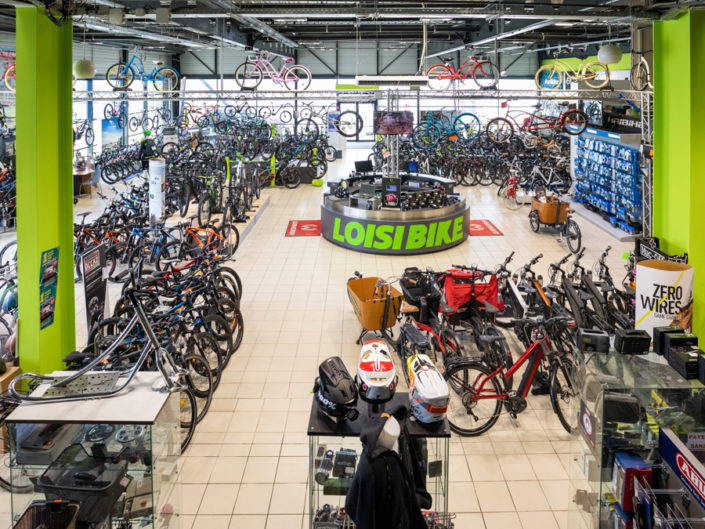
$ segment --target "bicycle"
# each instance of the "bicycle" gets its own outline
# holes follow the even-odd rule
[[[470,56],[456,71],[452,63],[453,59],[452,57],[443,58],[444,64],[436,64],[427,69],[426,75],[429,79],[428,83],[431,88],[435,90],[444,90],[449,88],[454,80],[462,83],[470,76],[480,89],[491,89],[497,86],[500,74],[499,69],[494,64],[487,60],[480,60],[475,56]]]
[[[451,429],[462,435],[475,436],[487,432],[498,420],[503,408],[514,418],[527,408],[527,395],[539,366],[544,357],[549,361],[549,394],[553,409],[563,426],[570,433],[577,427],[577,411],[573,406],[578,395],[572,384],[573,362],[569,356],[553,349],[545,331],[546,326],[553,322],[564,321],[563,316],[549,319],[537,318],[537,320],[514,320],[518,324],[526,323],[535,326],[534,341],[509,369],[501,365],[492,368],[481,362],[464,362],[451,367],[447,372],[448,379],[453,381],[453,387],[458,389],[451,392],[447,415]],[[527,365],[518,387],[514,392],[508,382],[523,365]]]
[[[412,142],[417,148],[424,149],[430,149],[438,145],[442,135],[446,136],[452,139],[454,137],[469,140],[476,138],[480,131],[480,125],[479,118],[473,114],[469,113],[462,113],[455,118],[451,127],[449,118],[444,115],[442,111],[437,113],[431,113],[425,123],[419,123],[414,129],[412,133]]]
[[[310,71],[305,66],[294,64],[290,64],[294,59],[290,57],[283,58],[283,63],[281,69],[277,70],[269,60],[273,55],[267,51],[263,51],[255,56],[248,57],[247,61],[238,66],[235,71],[235,82],[243,89],[254,90],[259,86],[265,76],[272,80],[276,84],[283,84],[289,90],[306,90],[310,85],[312,76]]]
[[[16,92],[16,66],[14,62],[7,62],[5,71],[3,75],[4,82],[9,91]]]
[[[126,90],[136,78],[143,81],[152,82],[156,90],[161,91],[173,91],[178,87],[180,79],[180,75],[177,70],[169,66],[163,66],[163,62],[159,61],[155,61],[155,65],[150,73],[146,73],[142,60],[134,54],[127,63],[121,62],[115,64],[109,67],[106,73],[106,81],[115,89],[122,90]]]
[[[569,208],[570,202],[562,202],[559,198],[551,196],[546,196],[546,202],[542,202],[532,196],[531,205],[532,210],[529,214],[529,221],[532,231],[537,233],[542,225],[556,227],[572,253],[578,253],[581,248],[581,231],[576,221],[571,218],[574,209]]]
[[[93,145],[95,137],[93,129],[88,119],[78,121],[78,127],[73,130],[73,142],[75,143],[85,137],[85,141],[88,146]]]
[[[118,104],[107,103],[104,108],[104,118],[108,120],[118,117],[117,123],[119,128],[124,129],[130,119],[128,117],[127,102],[123,101]]]
[[[324,124],[324,132],[329,126],[333,126],[337,132],[346,137],[352,137],[357,136],[363,127],[363,121],[361,117],[357,112],[350,110],[336,113],[339,109],[334,103],[327,107],[323,106],[316,111],[312,105],[303,103],[303,108],[298,112],[299,118],[295,123],[294,132],[297,139],[308,141],[316,141],[320,133],[320,128],[314,120],[317,119]]]
[[[637,91],[645,91],[647,88],[653,90],[651,71],[648,62],[644,56],[649,53],[653,53],[653,50],[639,52],[632,49],[631,54],[639,56],[639,62],[632,67],[630,71],[630,82],[633,89]]]
[[[545,116],[521,110],[511,110],[505,100],[500,106],[507,109],[504,117],[495,117],[487,123],[486,130],[489,139],[495,143],[505,143],[510,141],[517,130],[521,132],[528,132],[534,134],[544,130],[555,130],[559,129],[571,135],[579,135],[587,128],[588,116],[582,110],[575,108],[568,109],[557,116]],[[534,107],[540,109],[540,103]]]
[[[574,82],[583,81],[590,87],[597,89],[605,87],[610,82],[610,75],[608,66],[600,61],[592,61],[586,64],[580,63],[576,69],[569,64],[561,59],[555,58],[552,64],[543,65],[537,71],[535,75],[535,84],[539,90],[556,90],[562,87],[566,77]]]

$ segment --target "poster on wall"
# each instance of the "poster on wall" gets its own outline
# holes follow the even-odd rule
[[[84,282],[84,295],[86,311],[86,322],[89,335],[95,326],[106,316],[105,311],[107,303],[107,295],[106,280],[104,276],[104,271],[106,262],[105,251],[105,246],[102,244],[84,253],[81,257]]]
[[[41,253],[40,274],[40,329],[44,329],[53,323],[54,319],[57,286],[58,270],[59,247],[51,249]]]
[[[636,264],[636,302],[635,329],[646,330],[653,338],[653,331],[654,327],[679,326],[687,332],[691,331],[693,314],[693,293],[694,269],[692,265],[664,260],[645,260]]]
[[[102,147],[103,151],[112,149],[122,146],[123,130],[118,124],[118,118],[115,117],[107,120],[103,118],[102,123]]]
[[[14,91],[16,86],[15,69],[15,50],[9,49],[0,49],[0,71],[2,74],[2,81],[0,81],[0,89],[6,91],[10,90]]]

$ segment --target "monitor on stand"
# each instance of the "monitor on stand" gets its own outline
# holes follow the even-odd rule
[[[371,160],[364,160],[360,161],[354,161],[356,173],[370,173],[374,171],[373,164]]]

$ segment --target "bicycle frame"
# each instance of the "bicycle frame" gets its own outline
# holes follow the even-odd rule
[[[265,55],[259,55],[257,60],[254,64],[260,67],[274,82],[278,83],[282,82],[284,78],[283,74],[287,68],[289,64],[285,61],[282,65],[282,67],[278,72],[270,61],[263,56]]]
[[[585,71],[585,65],[582,61],[576,70],[567,63],[561,60],[556,58],[554,64],[567,76],[572,80],[579,80],[584,75]]]
[[[136,76],[138,76],[142,80],[152,81],[158,78],[166,79],[166,78],[157,71],[156,65],[153,69],[148,75],[145,70],[143,61],[137,56],[133,55],[130,59],[125,68],[120,74],[124,74],[128,69],[132,69]],[[137,64],[139,69],[136,71],[134,64]]]

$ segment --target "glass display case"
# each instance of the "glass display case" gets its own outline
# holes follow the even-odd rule
[[[659,450],[664,431],[672,432],[689,445],[689,438],[705,437],[705,401],[702,394],[704,386],[696,380],[685,380],[660,356],[654,353],[639,356],[623,355],[613,351],[608,354],[574,352],[576,365],[572,377],[578,394],[573,411],[577,416],[578,425],[572,436],[571,457],[569,464],[570,493],[573,500],[567,525],[572,529],[587,529],[632,527],[637,528],[632,504],[634,480],[622,467],[644,467],[655,489],[660,487],[659,494],[670,494],[691,511],[691,516],[703,516],[696,503],[682,495],[687,491],[673,477],[675,471],[666,464]],[[622,504],[629,505],[622,511]]]
[[[167,392],[160,372],[138,373],[127,388],[112,398],[46,402],[24,402],[6,419],[10,442],[11,504],[13,525],[33,502],[62,500],[79,505],[76,527],[107,528],[111,526],[123,529],[152,527],[162,529],[179,529],[180,495],[178,484],[180,445],[180,394]],[[41,385],[36,391],[44,391]]]
[[[314,529],[355,528],[354,523],[348,519],[339,517],[339,508],[344,508],[346,496],[363,450],[359,437],[368,417],[407,403],[409,395],[405,392],[397,392],[391,401],[384,405],[383,409],[374,410],[368,403],[358,400],[358,419],[336,424],[320,413],[313,399],[308,427],[309,447],[309,528]],[[446,420],[435,425],[424,425],[412,417],[406,420],[409,435],[420,456],[419,460],[426,488],[431,497],[430,509],[423,509],[428,522],[432,517],[438,528],[450,527],[448,505],[450,430]]]

